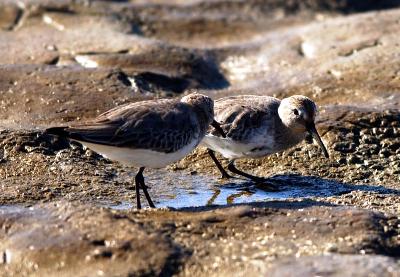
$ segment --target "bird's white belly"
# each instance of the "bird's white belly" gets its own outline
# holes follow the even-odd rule
[[[141,167],[160,168],[164,167],[181,159],[191,152],[198,144],[198,140],[196,139],[187,145],[175,152],[169,153],[159,152],[147,149],[136,149],[124,147],[120,147],[97,144],[87,142],[79,141],[78,142],[106,158],[115,161],[119,162],[126,165],[131,165]]]
[[[232,159],[249,157],[250,158],[257,158],[272,154],[276,152],[268,147],[268,143],[243,143],[232,140],[228,138],[223,138],[211,135],[206,135],[200,144],[207,147],[214,151],[221,153],[225,158]]]

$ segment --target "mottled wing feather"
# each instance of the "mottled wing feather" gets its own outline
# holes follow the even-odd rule
[[[257,133],[262,131],[260,128],[262,124],[272,124],[276,116],[280,101],[276,98],[265,96],[237,96],[235,97],[229,97],[220,99],[215,102],[215,117],[218,122],[220,122],[222,128],[227,135],[227,137],[237,141],[246,142]],[[215,136],[221,136],[214,130],[210,129],[209,132]]]
[[[113,109],[101,115],[95,120],[82,125],[72,126],[66,129],[70,137],[89,142],[121,147],[140,148],[150,149],[155,151],[168,153],[173,152],[188,144],[199,135],[199,130],[196,123],[196,119],[192,114],[190,108],[185,104],[170,100],[151,102],[134,103]]]

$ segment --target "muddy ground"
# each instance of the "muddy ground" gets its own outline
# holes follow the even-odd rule
[[[219,0],[163,1],[120,1],[40,0],[6,1],[0,3],[0,249],[0,276],[7,276],[261,276],[400,276],[400,44],[400,1],[284,1],[276,0],[226,1]],[[262,185],[239,179],[223,181],[202,146],[179,162],[162,170],[145,170],[149,191],[159,209],[135,210],[133,177],[137,169],[119,165],[75,144],[43,133],[45,127],[89,119],[119,104],[160,97],[178,97],[195,89],[216,98],[239,94],[260,94],[284,97],[294,94],[304,94],[314,99],[321,109],[316,124],[332,157],[325,159],[316,145],[304,143],[285,152],[258,160],[240,160],[238,166],[255,174],[267,176],[281,184],[279,192],[270,192]]]

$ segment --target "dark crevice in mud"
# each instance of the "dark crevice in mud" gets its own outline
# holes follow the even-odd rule
[[[220,69],[216,63],[216,58],[210,56],[212,55],[208,55],[203,58],[199,58],[195,59],[192,63],[192,67],[193,75],[197,81],[201,84],[201,88],[210,89],[222,89],[226,88],[230,85],[228,80],[225,77],[223,73],[221,73]]]
[[[24,21],[26,17],[26,14],[24,10],[20,9],[19,8],[15,19],[11,26],[7,29],[10,31],[15,31],[22,26]]]
[[[117,79],[122,82],[123,85],[130,87],[132,87],[132,84],[130,80],[129,79],[129,78],[124,72],[120,71],[117,75]]]
[[[135,75],[135,79],[136,85],[140,87],[146,91],[170,91],[179,94],[183,92],[190,87],[194,87],[189,80],[183,78],[175,77],[170,77],[163,75],[150,72],[144,72],[139,74]]]
[[[50,65],[57,65],[60,60],[60,56],[56,56],[56,57],[46,62],[45,64]]]
[[[91,51],[83,52],[79,52],[75,54],[75,56],[84,55],[104,55],[121,54],[127,54],[129,53],[129,49],[121,49],[121,50],[110,52]]]
[[[193,255],[193,251],[175,243],[171,243],[173,244],[172,246],[174,250],[174,252],[168,257],[166,262],[160,272],[159,276],[172,276],[180,272],[181,267],[182,267],[187,259],[192,255]],[[155,276],[153,275],[148,275],[151,276]]]
[[[400,220],[395,217],[387,217],[382,214],[374,214],[372,220],[372,224],[374,225],[374,229],[380,230],[376,237],[370,238],[370,242],[364,247],[361,243],[360,249],[366,250],[372,253],[385,255],[393,257],[400,257],[400,243],[394,243],[400,234],[399,229],[395,227],[400,225]]]
[[[327,0],[308,0],[304,1],[274,1],[277,3],[281,3],[276,5],[277,7],[282,6],[288,13],[294,13],[303,10],[328,11],[335,11],[340,12],[346,14],[352,13],[363,12],[374,10],[382,10],[386,9],[395,8],[400,5],[400,1],[398,0],[379,1],[371,0],[362,1],[354,0],[340,0],[335,1]],[[271,1],[266,1],[265,4]]]
[[[384,242],[380,250],[375,252],[378,253],[389,256],[397,258],[400,258],[400,243],[393,243],[392,240],[394,240],[398,237],[400,236],[400,232],[396,231],[393,230],[388,233],[385,233],[383,238]],[[396,224],[400,225],[400,221]]]
[[[57,13],[73,15],[78,13],[69,7],[67,6],[64,7],[44,7],[41,9],[41,13],[47,13],[45,12],[53,13]]]
[[[400,1],[398,0],[387,0],[383,1],[367,0],[363,1],[355,0],[346,0],[344,1],[334,1],[334,2],[338,3],[338,10],[345,13],[360,12],[364,12],[374,10],[381,10],[395,8],[400,6]],[[327,1],[328,3],[333,1]]]
[[[97,246],[104,246],[106,245],[106,241],[103,239],[95,239],[97,240],[92,240],[91,243],[92,245]]]
[[[134,35],[143,36],[145,35],[141,28],[140,24],[139,24],[136,22],[130,22],[130,30],[126,33],[129,34]]]

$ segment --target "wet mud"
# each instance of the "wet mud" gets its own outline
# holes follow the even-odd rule
[[[236,275],[261,276],[341,276],[345,274],[361,276],[398,276],[400,272],[400,63],[398,58],[400,17],[399,1],[230,1],[140,1],[78,1],[29,0],[0,2],[0,190],[0,276],[229,276]],[[268,187],[239,178],[222,180],[203,146],[167,169],[145,171],[146,183],[158,209],[135,210],[133,179],[137,169],[114,163],[79,145],[44,133],[45,127],[90,119],[115,106],[129,102],[162,97],[179,97],[193,90],[200,91],[216,99],[227,95],[259,94],[283,97],[294,94],[308,95],[320,106],[316,125],[332,157],[325,159],[317,145],[305,142],[285,152],[256,160],[241,160],[236,164],[239,168],[279,183],[279,191],[270,191]]]

